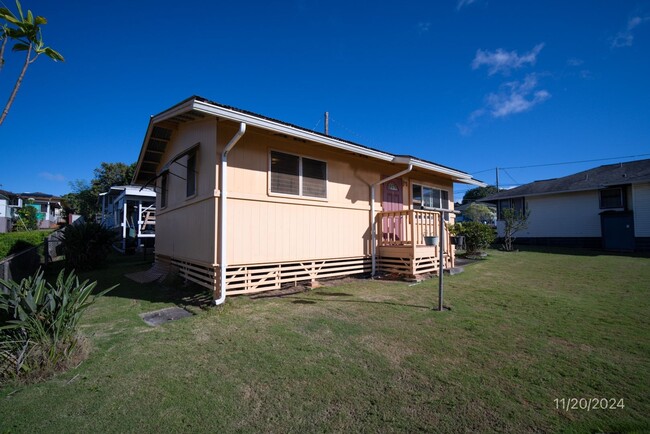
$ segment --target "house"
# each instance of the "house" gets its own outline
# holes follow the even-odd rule
[[[156,261],[170,263],[185,278],[213,290],[217,304],[222,303],[226,296],[275,289],[285,284],[337,276],[382,271],[413,275],[438,271],[439,247],[425,245],[424,236],[440,234],[440,213],[434,210],[453,208],[453,183],[485,185],[464,172],[410,156],[399,156],[194,96],[151,118],[139,156],[133,184],[156,186]],[[443,239],[446,267],[454,264],[454,249]]]
[[[650,251],[650,159],[606,165],[560,178],[538,181],[494,194],[481,200],[497,204],[500,219],[504,208],[530,211],[527,228],[517,232],[517,243],[539,245],[584,247],[626,251]],[[498,221],[499,236],[503,236],[503,221]]]
[[[16,215],[15,210],[24,206],[30,206],[36,208],[36,215],[39,229],[48,229],[57,227],[60,224],[64,223],[62,216],[62,198],[52,195],[39,192],[33,193],[23,193],[17,194],[2,190],[0,193],[0,233],[11,231],[13,224],[12,222]]]
[[[12,198],[14,194],[8,191],[0,190],[0,233],[4,233],[12,231],[12,221],[14,216],[13,211],[12,202]]]
[[[37,211],[38,229],[45,229],[56,228],[60,224],[64,224],[65,220],[62,215],[62,198],[53,195],[40,192],[22,193],[16,195],[17,197],[16,204],[19,209],[25,205],[34,207]]]
[[[117,250],[124,252],[131,248],[137,249],[153,246],[155,234],[155,210],[156,194],[153,187],[127,186],[113,186],[106,192],[100,193],[99,197],[101,212],[97,220],[105,227],[116,231],[119,238]]]

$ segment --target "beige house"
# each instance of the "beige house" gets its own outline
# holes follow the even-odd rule
[[[440,236],[440,213],[433,210],[453,208],[453,183],[484,185],[464,172],[412,157],[390,154],[249,112],[215,103],[199,97],[192,97],[151,118],[138,160],[134,184],[156,186],[156,261],[172,264],[187,279],[213,290],[217,304],[222,303],[226,295],[250,293],[279,288],[283,284],[358,273],[390,272],[412,275],[439,271],[439,246],[425,244],[425,236]],[[454,247],[442,239],[445,268],[454,264]]]

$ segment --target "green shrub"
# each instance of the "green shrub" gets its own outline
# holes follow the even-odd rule
[[[465,242],[467,253],[470,254],[476,253],[483,249],[487,248],[490,244],[494,242],[496,236],[494,230],[491,226],[478,222],[463,222],[461,232],[458,234],[465,236]]]
[[[81,283],[72,271],[66,277],[64,269],[60,272],[54,285],[49,284],[43,277],[43,272],[39,270],[36,274],[24,279],[20,282],[0,280],[0,375],[6,378],[36,371],[54,369],[70,357],[79,341],[78,330],[78,323],[84,310],[94,303],[96,299],[114,288],[109,288],[91,297],[97,282],[89,283],[88,279]]]
[[[19,252],[28,248],[42,244],[46,237],[51,234],[52,230],[43,230],[45,231],[13,232],[0,234],[0,259]]]
[[[17,216],[15,222],[13,229],[15,231],[30,231],[38,229],[37,209],[34,207],[27,204],[21,208],[16,211]]]
[[[111,250],[112,244],[115,239],[115,233],[97,223],[91,222],[68,225],[63,232],[62,239],[62,249],[65,256],[67,267],[70,269],[85,270],[97,268],[104,261]]]

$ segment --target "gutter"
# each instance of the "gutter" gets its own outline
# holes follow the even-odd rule
[[[371,185],[370,190],[371,216],[371,252],[372,262],[371,277],[374,277],[376,273],[376,228],[375,205],[375,187],[379,185],[404,175],[412,171],[413,167],[412,159],[400,157],[395,157],[392,162],[399,163],[407,163],[408,167],[404,170],[397,173]]]
[[[214,300],[215,305],[220,305],[225,302],[226,292],[226,280],[227,258],[227,164],[228,154],[246,132],[246,123],[241,122],[238,132],[234,135],[224,149],[221,156],[220,179],[220,197],[219,206],[220,222],[217,237],[219,243],[218,248],[220,260],[220,271],[219,275],[220,281],[219,285],[220,289],[220,294],[219,298]]]

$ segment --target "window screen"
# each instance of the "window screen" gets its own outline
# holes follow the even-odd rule
[[[302,194],[306,196],[326,198],[327,194],[326,169],[326,163],[321,161],[314,160],[306,158],[302,158],[302,166],[303,188]]]
[[[271,192],[277,193],[299,195],[299,165],[300,157],[273,151],[271,153]]]

